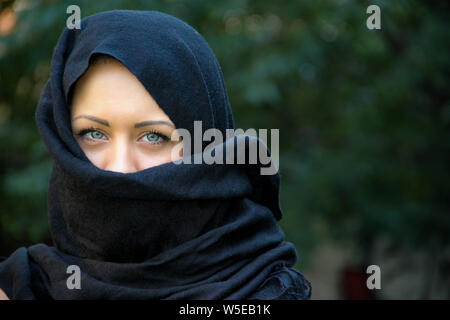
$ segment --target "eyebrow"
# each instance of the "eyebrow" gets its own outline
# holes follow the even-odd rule
[[[176,127],[172,124],[166,121],[145,121],[143,122],[137,123],[133,126],[136,128],[142,127],[145,126],[156,125],[160,124],[163,125],[167,125],[174,128]]]
[[[143,122],[135,123],[134,128],[138,128],[146,126],[156,125],[160,124],[162,125],[166,125],[175,128],[174,125],[166,121],[145,121]],[[96,122],[109,127],[110,126],[108,122],[106,120],[98,118],[94,116],[86,115],[81,115],[72,119],[72,123],[73,122],[78,119],[83,118]]]
[[[81,115],[72,119],[72,123],[73,122],[78,119],[83,118],[96,122],[109,127],[110,126],[108,122],[108,121],[92,116],[88,115]]]

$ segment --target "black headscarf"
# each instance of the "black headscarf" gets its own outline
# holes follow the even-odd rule
[[[154,11],[114,10],[93,15],[81,20],[81,30],[64,30],[54,50],[50,78],[46,85],[36,111],[37,126],[54,160],[48,195],[49,219],[54,248],[41,244],[19,249],[0,265],[0,286],[11,299],[51,298],[58,299],[245,299],[310,298],[311,290],[308,280],[292,267],[298,259],[294,246],[284,240],[284,235],[276,221],[282,218],[279,203],[279,175],[260,175],[260,164],[176,164],[171,162],[134,173],[122,173],[100,170],[89,161],[73,137],[70,118],[70,96],[73,85],[87,69],[94,54],[106,54],[122,62],[140,81],[178,128],[184,128],[193,133],[193,121],[202,120],[202,129],[216,128],[225,135],[225,129],[234,129],[233,118],[220,67],[211,49],[199,33],[184,22],[170,15]],[[81,271],[81,289],[69,289],[67,267],[77,265]],[[221,148],[239,139],[235,137],[216,147]],[[247,147],[253,139],[247,137]]]

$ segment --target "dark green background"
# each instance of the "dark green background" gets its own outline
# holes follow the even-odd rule
[[[206,38],[221,64],[237,128],[280,128],[281,205],[285,216],[281,223],[288,240],[296,244],[300,259],[297,266],[301,270],[308,266],[315,249],[324,241],[356,245],[362,261],[379,237],[389,238],[392,248],[410,248],[434,255],[450,243],[450,98],[449,94],[450,52],[450,19],[448,1],[299,1],[238,0],[140,1],[36,1],[1,1],[2,10],[15,6],[17,22],[11,33],[0,37],[0,255],[8,255],[19,246],[50,240],[48,234],[46,196],[51,160],[38,134],[33,118],[36,104],[48,75],[52,52],[67,19],[66,9],[69,4],[80,5],[82,17],[101,11],[116,9],[160,10],[175,15],[192,25]],[[381,30],[368,30],[366,8],[371,3],[381,7]]]

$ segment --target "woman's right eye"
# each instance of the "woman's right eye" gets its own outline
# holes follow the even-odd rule
[[[106,140],[106,136],[102,133],[100,131],[94,130],[84,130],[79,133],[79,136],[86,137],[89,139],[96,140]]]
[[[97,131],[93,131],[89,133],[91,138],[96,139],[101,139],[105,136],[103,134]]]

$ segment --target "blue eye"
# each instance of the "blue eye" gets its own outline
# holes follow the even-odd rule
[[[95,140],[105,140],[107,139],[105,135],[99,131],[94,129],[83,129],[85,130],[81,130],[77,135],[81,137],[87,137],[88,139]]]
[[[162,137],[157,133],[152,132],[147,134],[142,138],[147,141],[151,143],[157,143],[161,141]]]
[[[144,142],[148,142],[152,144],[161,144],[165,142],[170,140],[170,138],[163,134],[156,131],[152,131],[147,133],[141,138],[142,140],[143,138]]]
[[[87,131],[87,136],[92,139],[97,140],[104,139],[105,137],[105,135],[98,131],[89,131],[88,133]]]

